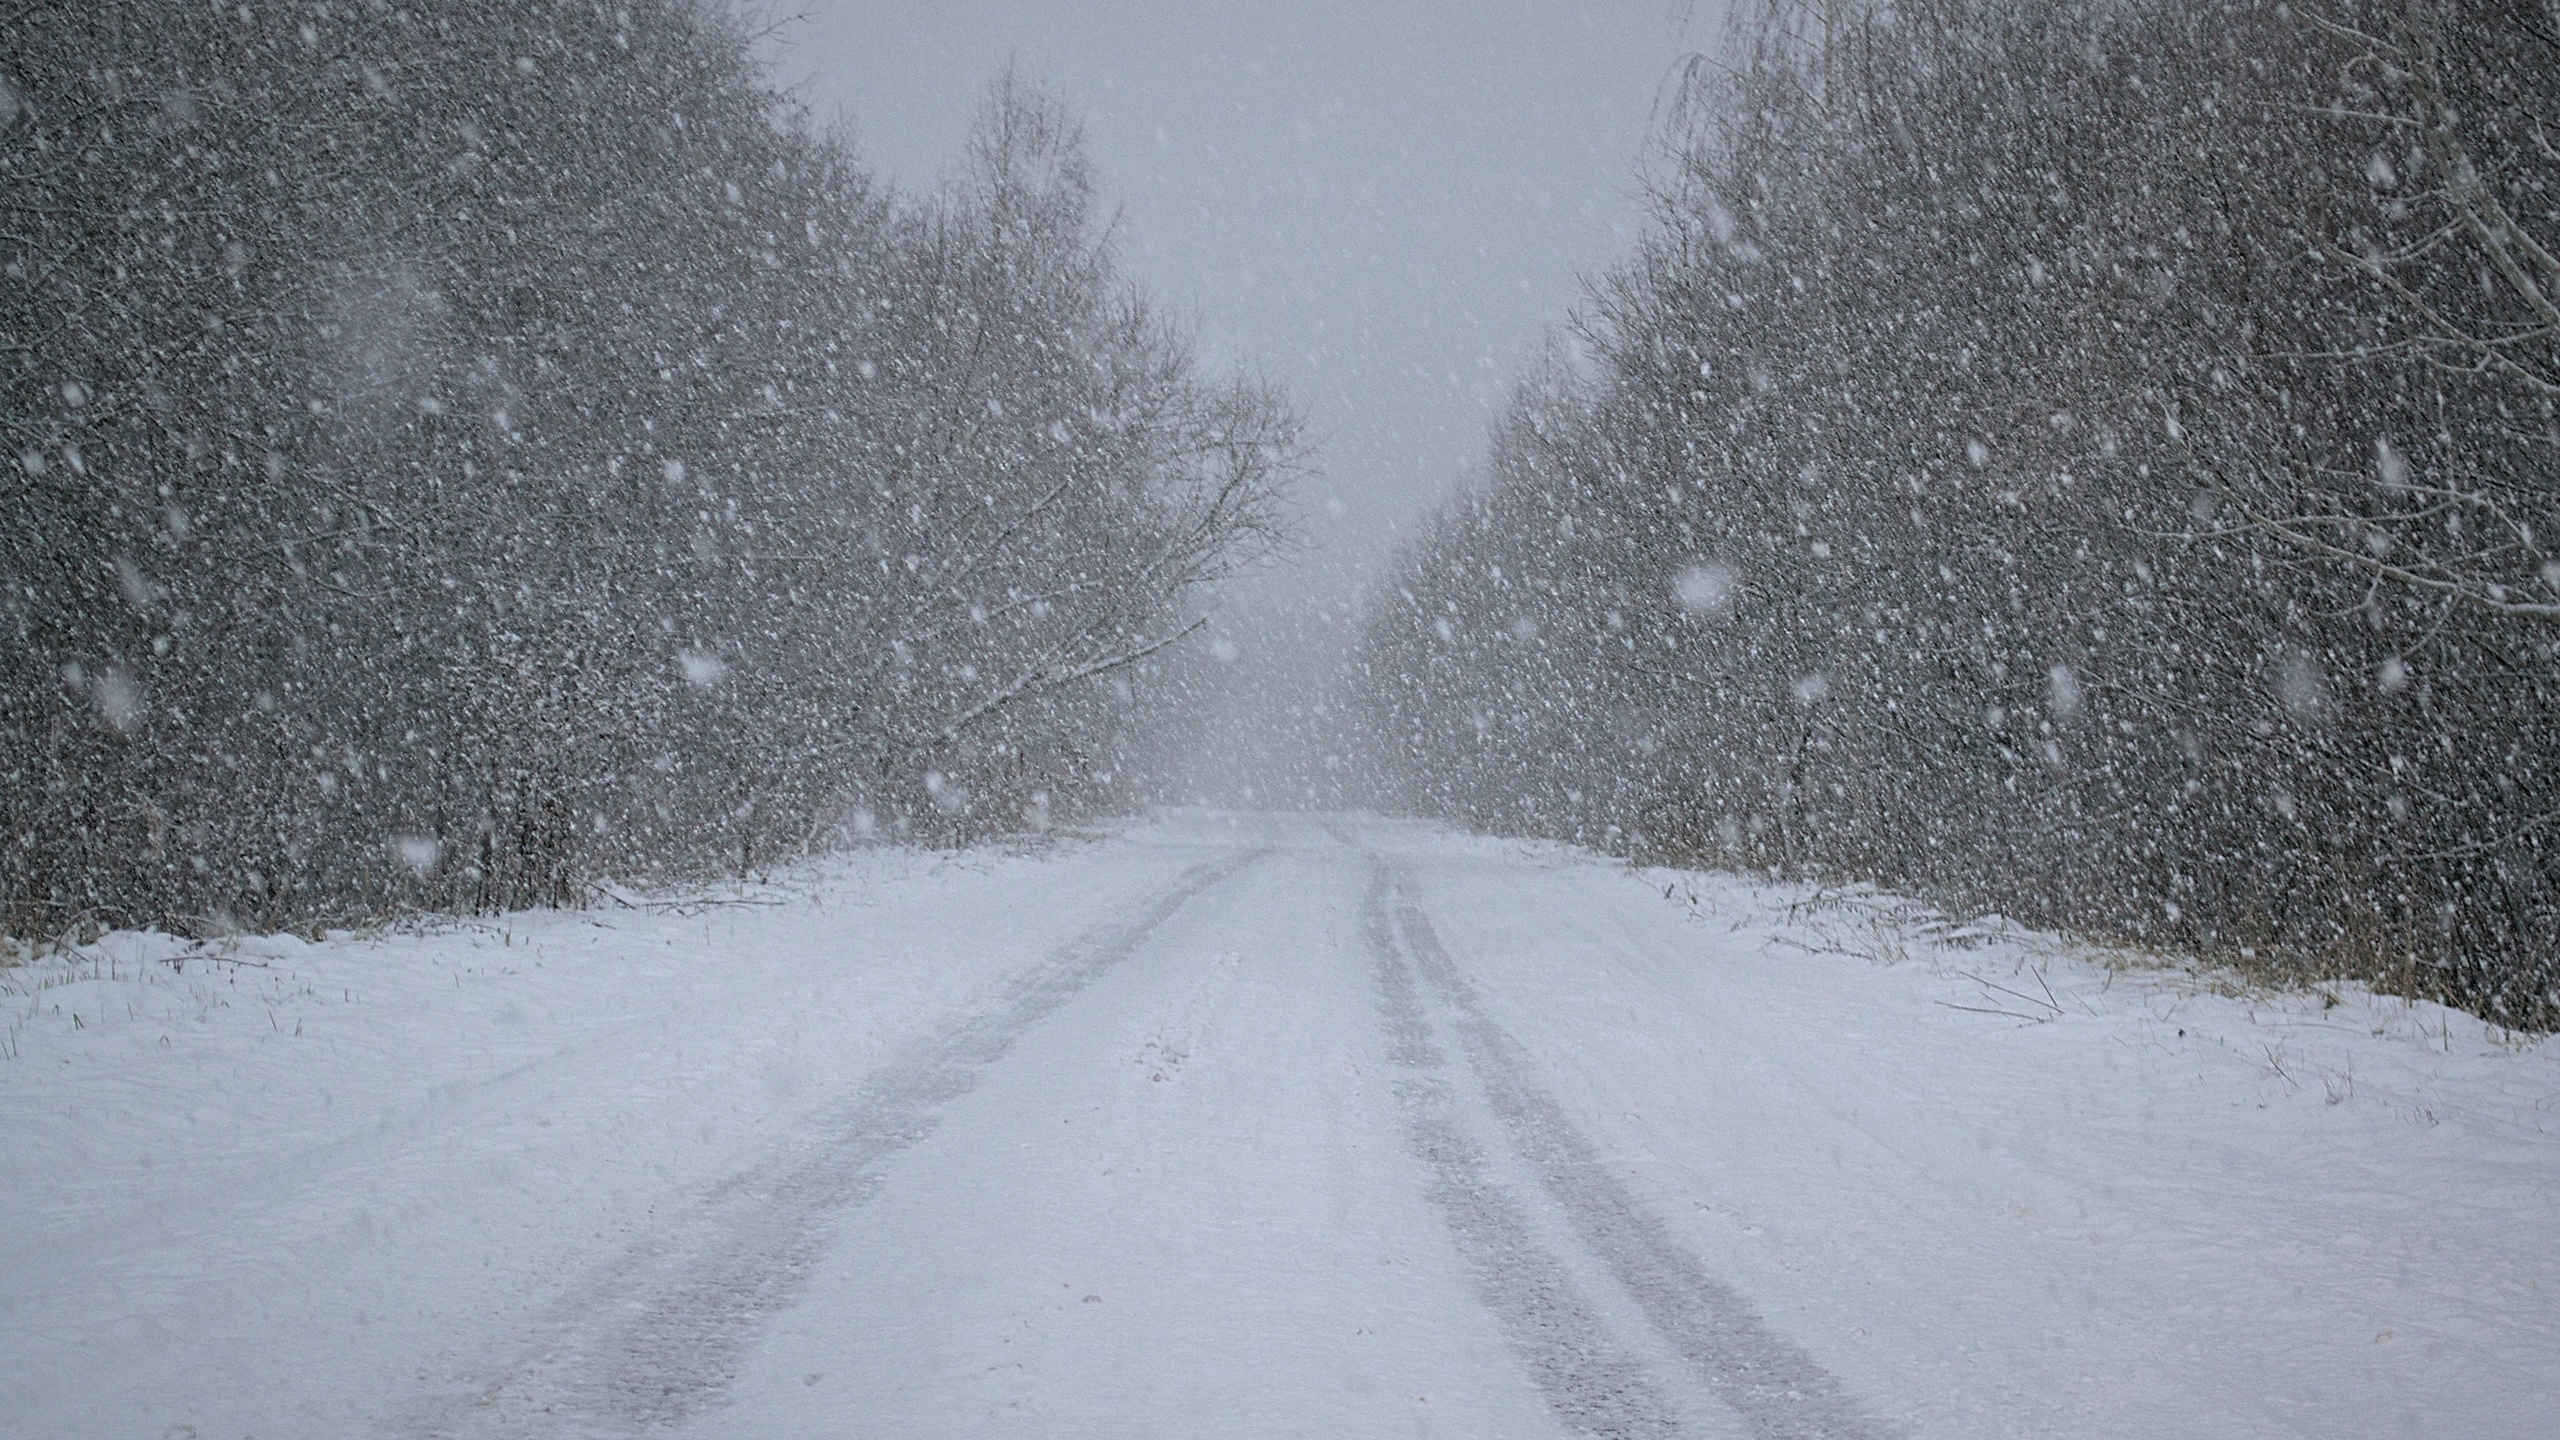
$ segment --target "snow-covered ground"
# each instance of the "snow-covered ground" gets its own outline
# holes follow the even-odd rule
[[[0,973],[0,1436],[702,1435],[2535,1435],[2560,1403],[2560,1048],[2504,1037],[2459,1014],[2359,992],[2259,997],[1992,925],[1953,926],[1889,899],[1626,868],[1570,851],[1367,820],[1187,813],[1034,851],[850,856],[769,885],[373,938],[247,941],[225,954],[140,935]]]

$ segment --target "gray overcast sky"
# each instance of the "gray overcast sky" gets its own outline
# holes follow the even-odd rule
[[[1220,622],[1253,661],[1237,703],[1260,712],[1282,691],[1303,692],[1339,637],[1312,617],[1342,611],[1399,529],[1475,468],[1491,417],[1547,329],[1579,300],[1579,278],[1625,252],[1641,214],[1637,176],[1657,98],[1683,55],[1713,46],[1723,22],[1718,0],[1499,0],[1488,3],[1066,3],[1062,0],[808,0],[765,53],[821,121],[847,120],[868,157],[901,186],[922,189],[953,164],[986,81],[1010,62],[1080,110],[1103,193],[1121,204],[1128,268],[1165,300],[1193,316],[1211,358],[1252,364],[1297,392],[1323,445],[1306,511],[1308,549],[1293,570],[1243,594]]]

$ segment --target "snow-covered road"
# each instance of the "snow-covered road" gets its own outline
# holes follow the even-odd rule
[[[51,1436],[1410,1436],[2526,1435],[2546,1432],[2560,1385],[2560,1057],[2436,1008],[2369,998],[2227,996],[2178,971],[2110,968],[2043,937],[1948,924],[1888,901],[1628,869],[1567,851],[1364,820],[1192,813],[1028,854],[858,856],[755,890],[382,940],[263,944],[169,966],[174,942],[117,936],[77,964],[10,971],[0,1105],[0,1435]]]

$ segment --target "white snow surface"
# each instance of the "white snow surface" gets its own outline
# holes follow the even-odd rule
[[[2345,988],[2274,996],[1988,920],[1959,925],[1893,897],[1630,867],[1577,851],[1362,818],[1172,812],[1105,836],[955,854],[867,851],[758,884],[314,944],[278,936],[207,946],[136,933],[0,972],[0,1436],[922,1435],[2493,1436],[2547,1434],[2560,1396],[2560,1051],[2447,1010]]]

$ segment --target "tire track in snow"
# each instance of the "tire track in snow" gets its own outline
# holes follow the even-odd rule
[[[1373,861],[1363,920],[1377,963],[1379,996],[1396,1064],[1410,1072],[1393,1087],[1407,1114],[1409,1141],[1432,1172],[1427,1196],[1441,1212],[1476,1277],[1479,1293],[1559,1420],[1575,1431],[1602,1437],[1667,1437],[1679,1434],[1678,1420],[1646,1375],[1641,1361],[1615,1342],[1560,1260],[1539,1243],[1520,1204],[1489,1176],[1486,1156],[1457,1120],[1452,1086],[1438,1074],[1445,1066],[1411,970],[1395,940],[1389,871]]]
[[[1535,1067],[1525,1047],[1491,1020],[1421,912],[1406,874],[1372,856],[1371,926],[1383,953],[1393,956],[1398,933],[1421,974],[1457,1014],[1457,1028],[1470,1065],[1514,1149],[1529,1163],[1584,1243],[1628,1292],[1654,1327],[1724,1403],[1767,1440],[1869,1440],[1880,1433],[1812,1355],[1771,1329],[1740,1295],[1711,1276],[1600,1160],[1598,1150],[1533,1078]],[[1417,997],[1411,997],[1413,1021],[1425,1025]]]
[[[983,1070],[1003,1059],[1022,1035],[1132,953],[1187,902],[1272,852],[1259,847],[1193,867],[1156,896],[1135,918],[1087,933],[1013,979],[991,1004],[944,1027],[934,1039],[877,1073],[800,1143],[715,1185],[690,1208],[642,1238],[547,1309],[493,1376],[415,1406],[390,1431],[411,1438],[621,1436],[675,1424],[713,1400],[731,1379],[737,1358],[768,1316],[791,1305],[826,1245],[829,1216],[867,1201],[885,1181],[888,1163],[935,1130],[943,1106],[974,1089]]]

